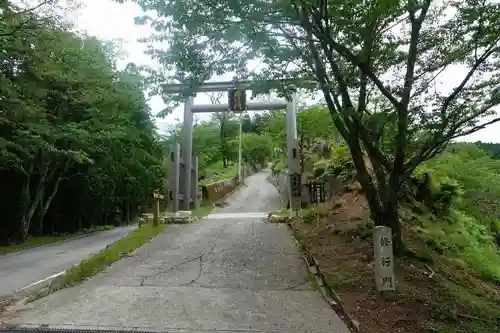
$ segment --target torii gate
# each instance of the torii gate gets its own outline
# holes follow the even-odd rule
[[[168,190],[169,210],[175,214],[179,209],[179,202],[182,201],[182,209],[187,210],[198,207],[197,192],[198,186],[197,157],[192,157],[192,144],[194,113],[228,112],[230,108],[228,104],[194,105],[194,96],[189,96],[184,104],[184,115],[183,128],[182,157],[180,155],[180,148],[178,143],[172,150],[171,155],[172,168],[168,178],[169,183]],[[294,93],[290,100],[278,100],[270,102],[259,101],[247,103],[245,111],[281,110],[286,108],[286,129],[288,160],[288,170],[290,177],[290,209],[295,210],[300,210],[300,171],[297,150],[296,105],[296,98]],[[212,92],[237,90],[249,90],[253,87],[287,84],[287,81],[277,80],[269,81],[242,81],[236,82],[232,81],[222,82],[205,83],[198,87],[195,92]],[[163,88],[163,93],[169,94],[180,93],[189,86],[182,84],[166,84],[161,87]]]

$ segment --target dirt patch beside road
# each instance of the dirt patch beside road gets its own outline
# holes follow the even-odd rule
[[[359,331],[363,333],[420,333],[424,332],[455,333],[462,332],[481,333],[500,332],[500,289],[451,264],[450,262],[436,254],[431,254],[429,258],[423,258],[416,255],[410,255],[396,260],[397,291],[393,293],[379,294],[375,287],[373,250],[371,238],[372,227],[365,198],[356,189],[338,196],[332,201],[306,212],[300,221],[295,220],[290,223],[297,238],[310,254],[316,258],[325,276],[325,283],[338,294],[343,302],[344,310],[359,323]],[[405,227],[405,241],[409,248],[422,247],[421,241],[411,229]]]

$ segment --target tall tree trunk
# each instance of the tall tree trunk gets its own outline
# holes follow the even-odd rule
[[[43,221],[46,214],[52,202],[58,191],[58,188],[60,183],[62,179],[63,178],[59,177],[58,178],[56,181],[51,193],[47,199],[43,204],[43,208],[40,216],[41,220],[40,224],[43,225]]]
[[[66,160],[63,169],[60,171],[59,165],[53,165],[50,174],[46,177],[44,186],[43,186],[41,199],[40,202],[41,211],[40,214],[40,225],[43,226],[44,218],[52,202],[58,191],[59,186],[62,179],[62,176],[66,173],[68,169],[71,164],[70,160]],[[57,175],[57,178],[54,184],[51,192],[46,201],[45,199],[45,192],[46,186],[52,182]],[[57,174],[60,172],[59,176]]]
[[[28,200],[31,198],[31,194],[28,198],[26,209],[23,215],[21,224],[22,226],[22,239],[24,240],[28,233],[32,219],[35,213],[41,199],[42,199],[44,192],[44,188],[46,180],[48,169],[48,164],[43,162],[40,169],[40,173],[37,186],[35,190],[34,196],[32,200]],[[31,192],[29,188],[24,190],[27,191]],[[29,186],[29,184],[26,185]]]
[[[402,240],[402,233],[401,226],[399,218],[398,209],[398,204],[397,200],[391,200],[389,201],[384,201],[383,203],[382,210],[378,212],[371,212],[371,217],[374,222],[375,226],[385,226],[390,227],[392,232],[393,246],[394,253],[397,257],[404,254],[404,244]]]
[[[125,215],[125,220],[127,224],[130,224],[130,204],[127,200],[126,204]]]
[[[402,239],[402,234],[398,211],[398,202],[397,189],[393,188],[385,189],[385,181],[378,184],[374,184],[372,177],[369,172],[365,162],[363,152],[358,140],[353,140],[348,143],[356,170],[357,174],[357,178],[363,189],[370,209],[370,214],[372,219],[376,226],[389,226],[392,230],[394,251],[395,255],[401,255],[404,251],[404,245]],[[381,190],[385,194],[381,196]]]
[[[31,178],[34,167],[34,163],[30,163],[26,169],[25,167],[25,177],[23,185],[20,196],[20,210],[18,232],[16,239],[17,242],[22,243],[25,241],[29,228],[29,224],[27,223],[26,218],[27,212],[30,206],[31,200]]]
[[[26,224],[27,226],[26,217],[26,213],[29,207],[31,201],[30,184],[31,180],[31,176],[32,175],[28,174],[23,185],[20,201],[21,215],[20,213],[19,230],[18,228],[19,233],[16,239],[17,242],[22,243],[24,242],[27,235]]]
[[[45,197],[45,191],[46,190],[42,189],[41,200],[40,200],[38,205],[39,217],[39,221],[37,234],[38,236],[42,236],[43,234],[44,220],[43,205]]]

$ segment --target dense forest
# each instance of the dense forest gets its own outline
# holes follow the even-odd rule
[[[133,63],[122,70],[115,68],[116,50],[114,45],[72,31],[71,27],[56,18],[43,18],[32,11],[16,9],[10,1],[0,1],[0,134],[0,208],[2,212],[0,238],[2,244],[22,241],[29,235],[36,235],[71,232],[100,225],[128,222],[153,189],[161,185],[164,174],[162,166],[163,150],[155,129],[144,93],[143,80]]]
[[[479,141],[475,143],[480,147],[480,148],[489,153],[490,157],[494,159],[500,159],[500,144],[498,143],[488,143]]]
[[[214,180],[223,177],[236,175],[238,157],[239,135],[239,121],[241,116],[242,130],[242,162],[249,165],[262,164],[271,153],[271,146],[270,137],[264,132],[266,124],[271,116],[267,113],[261,114],[252,114],[246,113],[241,115],[232,113],[221,113],[213,113],[209,119],[195,122],[193,133],[193,153],[199,157],[199,173],[202,178],[209,178]],[[182,143],[182,122],[167,127],[167,133],[163,138],[163,144],[166,151],[170,150],[174,142]]]

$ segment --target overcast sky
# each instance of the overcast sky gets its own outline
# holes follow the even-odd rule
[[[139,65],[153,65],[155,64],[150,57],[144,54],[145,46],[137,42],[138,38],[150,35],[151,29],[146,26],[138,26],[134,24],[134,17],[141,15],[142,11],[137,5],[132,3],[120,4],[107,0],[85,0],[85,7],[79,10],[78,14],[74,16],[76,21],[77,29],[86,31],[90,34],[105,39],[119,39],[123,40],[123,49],[127,52],[126,59],[118,61],[118,66],[122,68],[129,62],[133,62]],[[468,141],[500,142],[500,124],[497,123],[471,135],[465,139]],[[181,108],[177,108],[173,113],[164,119],[157,119],[157,124],[161,133],[163,128],[168,124],[176,123],[176,118],[182,119],[183,112]],[[452,89],[459,81],[462,73],[458,71],[445,78],[442,84],[445,90]],[[154,115],[164,108],[161,98],[157,97],[151,100],[150,104]],[[195,98],[195,104],[209,104],[211,100],[206,96],[201,94]]]

